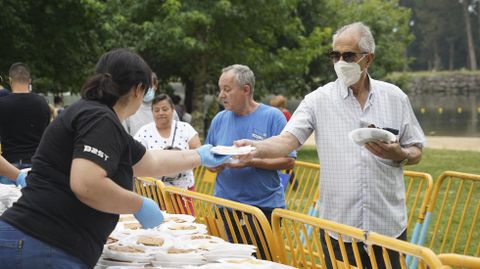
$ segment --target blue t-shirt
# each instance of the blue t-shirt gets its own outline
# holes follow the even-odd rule
[[[268,170],[250,167],[240,169],[226,168],[220,172],[217,176],[214,192],[215,196],[263,208],[285,208],[285,202],[284,192],[277,170]],[[261,140],[280,134],[286,124],[286,120],[281,111],[276,108],[262,104],[253,112],[244,116],[239,116],[230,111],[225,110],[218,113],[212,121],[205,144],[228,146],[232,146],[234,141],[242,139]],[[296,153],[292,152],[288,155],[296,158]]]

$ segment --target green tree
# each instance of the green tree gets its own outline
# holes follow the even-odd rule
[[[20,0],[0,0],[0,17],[2,18],[0,24],[0,38],[1,42],[0,57],[0,74],[7,74],[10,65],[15,62],[22,61],[27,63],[32,71],[34,91],[53,92],[77,91],[97,58],[102,51],[96,29],[98,25],[96,12],[89,10],[81,2],[74,0],[57,1],[51,0],[34,1]]]
[[[112,28],[112,32],[121,29],[122,37],[121,43],[134,46],[145,57],[152,67],[163,80],[180,79],[186,86],[186,105],[192,110],[193,124],[201,133],[203,129],[203,120],[205,108],[204,95],[214,93],[221,68],[231,64],[238,63],[249,65],[254,71],[257,77],[256,94],[260,95],[277,88],[295,88],[303,85],[303,76],[307,73],[309,62],[323,51],[321,41],[328,36],[318,29],[305,36],[303,26],[297,15],[297,7],[298,1],[292,0],[275,1],[271,0],[258,1],[254,0],[244,1],[213,0],[205,1],[186,1],[168,0],[160,4],[156,4],[152,1],[146,1],[141,5],[127,1],[115,1],[115,5],[122,4],[122,9],[118,8],[113,18],[116,24]],[[122,19],[115,19],[118,15]]]

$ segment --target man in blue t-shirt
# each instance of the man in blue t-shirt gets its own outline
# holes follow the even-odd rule
[[[255,81],[254,73],[248,66],[235,64],[223,69],[219,81],[219,99],[225,109],[217,114],[212,121],[205,143],[211,144],[215,146],[232,146],[234,141],[241,139],[262,140],[280,134],[286,124],[286,120],[281,111],[276,108],[255,102],[253,96]],[[239,162],[231,162],[210,170],[218,173],[214,190],[215,196],[255,206],[262,210],[269,221],[274,208],[285,208],[285,199],[284,192],[279,175],[279,170],[293,168],[296,153],[292,152],[288,156],[271,159],[253,159],[247,163]]]

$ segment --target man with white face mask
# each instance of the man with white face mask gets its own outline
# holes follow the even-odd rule
[[[152,71],[152,85],[147,91],[144,96],[144,99],[140,107],[135,114],[125,120],[123,124],[124,127],[131,136],[134,136],[141,127],[149,123],[153,122],[153,117],[151,112],[152,102],[155,96],[156,92],[158,88],[158,79],[156,74]],[[173,118],[174,120],[178,120],[178,116],[174,111]]]
[[[405,189],[403,179],[403,164],[415,164],[420,161],[425,138],[412,109],[407,95],[394,85],[373,79],[368,74],[368,68],[374,59],[375,43],[369,28],[360,21],[339,29],[333,36],[333,50],[329,54],[338,77],[336,81],[329,83],[307,95],[294,113],[281,134],[266,140],[257,142],[243,140],[235,142],[237,146],[252,145],[257,149],[254,157],[270,158],[284,155],[303,144],[315,130],[315,140],[320,163],[320,217],[326,219],[356,227],[366,231],[370,231],[405,240],[406,236],[407,218],[405,204]],[[397,142],[387,143],[377,140],[359,146],[349,139],[348,135],[351,131],[370,124],[395,132]],[[368,254],[360,243],[359,250],[364,268],[371,268]],[[335,235],[330,234],[335,251],[336,260],[343,260]],[[381,249],[373,247],[379,268],[384,267]],[[400,268],[398,255],[389,252],[392,268]],[[351,245],[346,244],[350,264],[356,265]],[[325,242],[323,243],[327,269],[332,267]]]

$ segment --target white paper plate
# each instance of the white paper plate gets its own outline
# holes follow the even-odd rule
[[[268,268],[271,266],[266,261],[260,260],[253,257],[247,257],[245,258],[224,258],[217,260],[218,262],[228,264],[237,264],[245,266],[249,268]]]
[[[159,252],[154,255],[154,261],[176,262],[189,262],[198,263],[205,262],[205,259],[202,254],[198,253],[195,252],[195,251],[187,253],[169,253],[165,252],[161,251],[163,252]]]
[[[245,269],[245,266],[241,265],[231,264],[213,263],[209,263],[198,267],[194,266],[185,266],[182,268],[189,269]]]
[[[388,131],[382,129],[374,128],[359,128],[352,131],[348,134],[349,138],[354,142],[359,145],[363,145],[366,143],[374,141],[381,141],[387,143],[392,143],[396,141],[396,136],[392,133]]]
[[[195,221],[195,217],[191,215],[185,214],[164,214],[164,221],[165,223],[169,222],[180,223],[192,223]]]
[[[159,228],[159,231],[163,232],[167,232],[174,236],[178,236],[196,234],[206,234],[207,232],[206,226],[204,224],[188,223],[181,223],[170,222],[162,224]]]
[[[188,241],[192,242],[199,241],[214,241],[218,243],[229,243],[220,238],[215,236],[204,234],[206,235],[186,235],[178,237],[177,239],[181,241]]]
[[[246,244],[242,244],[225,242],[224,244],[220,244],[211,249],[211,251],[230,251],[234,252],[239,251],[250,251],[255,252],[255,251],[257,247],[253,245]]]
[[[112,244],[107,247],[104,248],[103,254],[105,258],[110,258],[116,260],[130,262],[146,262],[148,263],[152,258],[148,253],[144,252],[145,253],[124,252],[110,249],[110,247],[115,245],[116,244]],[[145,248],[140,246],[130,246],[132,247],[146,251],[145,250]]]
[[[144,266],[107,266],[106,269],[143,269],[146,267]],[[161,268],[163,269],[163,267]]]
[[[110,266],[119,266],[138,267],[143,267],[148,264],[150,263],[146,262],[128,262],[114,261],[102,259],[97,262],[101,265]]]
[[[202,265],[206,263],[206,261],[205,260],[196,262],[188,261],[162,261],[152,260],[151,263],[152,264],[155,266],[161,266],[162,268],[167,267],[181,268],[186,265]]]
[[[211,152],[221,155],[244,155],[249,153],[255,150],[255,147],[249,146],[238,147],[234,146],[216,146],[211,148]]]
[[[175,241],[175,238],[169,234],[160,232],[156,230],[140,230],[134,232],[128,236],[122,238],[119,242],[124,245],[133,246],[140,246],[146,253],[150,253],[165,249],[172,247]],[[138,241],[142,237],[148,237],[157,238],[163,240],[163,244],[161,246],[149,245]]]

